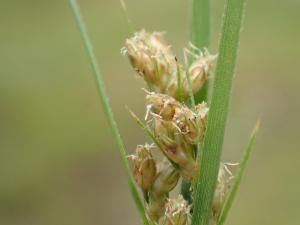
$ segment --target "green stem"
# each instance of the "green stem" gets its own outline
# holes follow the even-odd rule
[[[191,5],[190,32],[190,39],[193,45],[200,49],[207,48],[209,48],[211,40],[211,0],[189,0],[191,1]],[[195,95],[195,103],[197,104],[202,102],[203,101],[207,101],[208,93],[208,81],[206,81],[203,86]]]
[[[186,72],[186,76],[188,84],[188,89],[190,101],[191,105],[194,111],[196,103],[195,100],[195,96],[194,98],[192,83],[189,72],[187,70]]]
[[[223,144],[226,123],[228,112],[235,66],[239,41],[240,31],[244,9],[244,0],[226,0],[225,16],[223,22],[222,34],[219,49],[219,55],[217,63],[216,72],[211,104],[208,120],[207,130],[204,142],[199,171],[199,175],[197,179],[195,187],[194,206],[194,210],[192,220],[192,225],[207,225],[211,216],[212,202],[218,174],[222,148]]]
[[[122,163],[124,167],[127,176],[128,182],[132,195],[141,217],[145,225],[149,225],[149,222],[146,216],[142,201],[140,197],[137,189],[134,182],[126,156],[126,152],[125,149],[124,144],[121,138],[120,133],[115,120],[111,109],[109,104],[109,100],[106,94],[104,83],[102,77],[93,48],[80,12],[80,9],[78,5],[76,0],[69,0],[70,7],[76,21],[76,23],[80,32],[81,37],[83,41],[86,52],[90,62],[93,73],[95,77],[97,88],[105,114],[112,131],[113,136],[117,144]]]
[[[210,11],[211,5],[211,0],[191,0],[191,16],[190,35],[190,39],[193,45],[194,45],[200,49],[207,47],[210,45],[211,28],[211,9]]]

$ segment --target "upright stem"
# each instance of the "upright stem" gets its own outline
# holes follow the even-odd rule
[[[191,1],[190,14],[190,39],[193,45],[200,49],[207,48],[209,48],[210,44],[211,34],[211,0],[189,0]],[[195,103],[197,104],[203,101],[207,101],[208,95],[208,82],[207,80],[201,89],[200,89],[198,93],[195,94]]]
[[[226,0],[225,17],[224,17],[220,44],[219,47],[219,56],[217,62],[216,72],[211,103],[209,115],[208,116],[207,129],[204,142],[199,171],[200,173],[196,181],[194,197],[194,209],[192,221],[192,225],[207,225],[211,216],[212,202],[215,190],[217,180],[224,137],[231,93],[233,78],[237,55],[241,25],[244,11],[244,4],[245,0]]]
[[[190,32],[190,39],[193,44],[197,47],[199,48],[208,47],[210,44],[211,30],[211,0],[191,0],[191,5]]]

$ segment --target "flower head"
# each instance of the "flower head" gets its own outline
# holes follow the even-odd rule
[[[144,30],[139,31],[141,32],[136,32],[134,37],[126,40],[125,46],[122,50],[123,54],[127,55],[133,67],[145,80],[151,88],[155,91],[160,92],[164,92],[167,86],[169,81],[174,74],[176,74],[177,68],[176,64],[177,64],[175,57],[172,53],[169,47],[165,42],[163,33],[155,32],[149,33]]]
[[[207,51],[209,50],[205,49],[204,52],[200,52],[199,55],[194,55],[195,59],[188,69],[187,73],[188,71],[191,80],[193,93],[197,93],[201,88],[206,80],[208,76],[209,70],[212,68],[214,60],[216,59],[216,55],[212,55]],[[184,85],[184,89],[186,94],[188,94],[189,86],[188,87],[188,82],[189,81],[185,80]]]

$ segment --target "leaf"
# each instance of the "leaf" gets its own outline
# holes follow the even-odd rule
[[[190,14],[191,15],[190,22],[190,39],[193,44],[194,45],[198,48],[201,49],[205,48],[209,48],[211,36],[211,1],[209,0],[189,0],[191,1],[191,5]],[[202,102],[203,101],[207,101],[208,89],[208,81],[206,81],[202,88],[195,94],[195,103],[197,104]]]
[[[226,123],[228,112],[231,93],[233,76],[235,67],[241,27],[244,10],[244,0],[226,0],[225,15],[223,23],[221,38],[219,49],[219,56],[217,61],[215,81],[214,84],[206,134],[205,136],[199,171],[202,171],[200,172],[195,184],[194,203],[194,210],[192,218],[192,225],[207,225],[211,214],[212,205],[212,201],[215,189],[218,173]]]
[[[249,139],[249,141],[243,157],[238,171],[236,175],[230,192],[227,198],[222,207],[220,215],[219,215],[217,224],[219,225],[223,225],[231,208],[232,205],[235,198],[243,176],[245,172],[246,167],[256,139],[257,133],[259,129],[260,123],[260,121],[258,120],[254,129]]]
[[[87,55],[91,65],[92,71],[95,77],[98,93],[100,97],[104,112],[110,126],[114,138],[118,147],[118,148],[122,163],[124,167],[131,193],[140,215],[144,224],[145,225],[150,225],[150,224],[146,216],[144,208],[143,203],[140,197],[133,178],[131,174],[130,168],[128,162],[126,158],[126,153],[123,141],[122,141],[120,133],[113,115],[113,113],[109,104],[109,100],[106,94],[104,84],[98,63],[87,31],[76,0],[69,0],[70,7],[74,17],[80,33]]]

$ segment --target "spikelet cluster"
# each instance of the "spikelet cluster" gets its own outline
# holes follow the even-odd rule
[[[126,40],[125,46],[121,51],[124,55],[128,56],[130,63],[138,74],[143,77],[151,91],[166,94],[175,98],[184,98],[188,97],[189,91],[189,84],[185,74],[189,73],[192,83],[192,89],[195,94],[203,85],[208,76],[209,70],[212,66],[216,56],[211,55],[206,49],[204,52],[197,51],[195,54],[188,50],[184,52],[190,53],[193,57],[195,59],[191,65],[184,70],[182,64],[179,63],[176,56],[172,53],[170,45],[167,45],[164,37],[164,33],[159,32],[149,33],[144,30],[135,33],[134,37]],[[178,80],[178,76],[182,78]]]
[[[182,178],[191,184],[190,195],[193,200],[193,192],[192,187],[198,172],[199,162],[198,155],[200,150],[199,145],[205,137],[207,116],[210,112],[207,103],[203,102],[192,107],[188,105],[187,99],[190,88],[193,93],[197,93],[203,85],[210,73],[215,56],[209,54],[207,50],[202,52],[191,45],[193,51],[187,50],[191,63],[183,67],[172,52],[170,46],[166,44],[163,33],[156,32],[150,33],[143,30],[136,33],[134,37],[126,40],[122,53],[127,56],[133,68],[146,82],[149,88],[146,92],[146,108],[145,125],[149,130],[154,143],[136,146],[135,154],[129,156],[132,162],[132,172],[137,184],[143,193],[148,218],[156,225],[191,225],[192,202],[179,195],[175,198],[170,198],[170,193]],[[215,225],[219,211],[228,191],[231,174],[226,165],[221,162],[213,204],[210,225]]]
[[[146,97],[148,112],[152,116],[146,116],[150,118],[148,123],[152,123],[154,134],[158,142],[163,153],[173,164],[177,165],[183,177],[191,181],[196,174],[197,168],[195,145],[203,139],[206,127],[206,121],[208,110],[206,103],[199,104],[195,107],[194,111],[168,95],[149,92]]]

